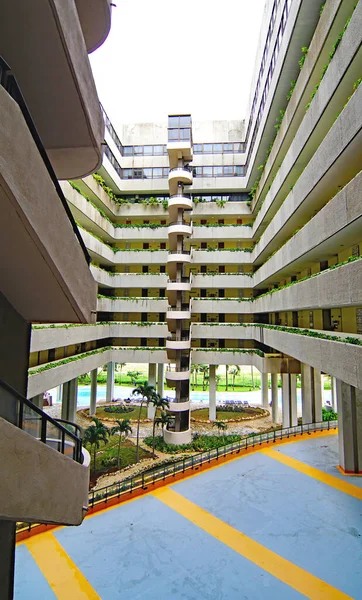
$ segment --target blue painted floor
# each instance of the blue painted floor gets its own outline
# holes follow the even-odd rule
[[[162,502],[156,496],[148,495],[87,518],[80,528],[62,528],[54,532],[55,537],[101,599],[108,600],[182,600],[252,600],[305,598],[304,594],[262,568]],[[349,597],[362,600],[362,505],[360,500],[280,462],[258,451],[170,486],[177,493],[276,554],[332,586]],[[361,486],[361,479],[344,476],[337,470],[336,436],[313,438],[281,446],[272,446],[275,450],[351,484]],[[67,597],[55,594],[24,543],[16,548],[15,600],[51,599]],[[68,600],[76,600],[84,596],[74,595]]]

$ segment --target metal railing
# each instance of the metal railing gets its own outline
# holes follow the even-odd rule
[[[184,193],[180,194],[175,194],[170,196],[171,201],[172,199],[185,198],[190,200],[192,199],[191,194],[187,193]]]
[[[170,168],[170,173],[175,173],[177,171],[181,171],[179,172],[186,171],[191,174],[193,173],[193,171],[191,167],[184,165],[186,166],[179,167],[175,167],[171,169]]]
[[[229,443],[218,448],[188,456],[172,462],[149,469],[138,475],[125,479],[120,482],[89,492],[89,504],[91,508],[99,503],[108,501],[115,498],[119,498],[123,495],[140,489],[147,490],[149,486],[161,481],[173,480],[177,474],[197,470],[203,465],[232,454],[238,454],[242,450],[253,448],[264,443],[275,443],[280,440],[294,436],[332,430],[338,428],[338,421],[334,420],[296,426],[288,428],[283,428],[260,434],[251,434],[237,442]],[[39,524],[17,523],[17,530],[30,530]]]
[[[0,393],[7,403],[8,409],[7,414],[3,416],[10,422],[33,437],[79,463],[82,463],[83,458],[82,451],[82,439],[81,428],[77,425],[67,421],[54,419],[23,396],[12,387],[0,378]]]
[[[42,142],[22,94],[15,77],[10,68],[0,55],[0,84],[17,103],[22,113],[28,128],[31,134],[50,177],[71,224],[75,235],[81,247],[88,264],[90,264],[91,259],[77,225],[60,186],[51,163]]]
[[[244,438],[237,442],[230,443],[215,449],[203,452],[183,458],[172,463],[150,469],[141,474],[126,479],[121,482],[95,490],[90,491],[89,498],[89,503],[92,508],[97,502],[106,501],[114,497],[119,497],[123,494],[135,491],[137,489],[145,489],[159,481],[174,477],[179,473],[184,473],[187,471],[197,469],[202,465],[234,453],[238,454],[241,450],[245,450],[269,442],[275,443],[279,440],[300,434],[309,434],[318,431],[324,431],[338,428],[338,421],[325,421],[318,423],[303,425],[281,429]]]

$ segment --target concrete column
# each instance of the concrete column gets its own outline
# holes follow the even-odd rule
[[[76,420],[77,395],[78,389],[78,379],[75,378],[65,383],[63,385],[62,406],[61,411],[61,418],[68,421],[75,422]]]
[[[261,373],[261,386],[262,404],[263,408],[264,408],[268,409],[269,405],[268,390],[268,373]]]
[[[158,364],[157,375],[157,391],[162,398],[164,395],[164,364],[162,363]]]
[[[148,374],[148,384],[152,386],[156,389],[156,364],[149,363]],[[153,419],[155,415],[155,408],[152,404],[148,404],[147,409],[147,416],[149,419]]]
[[[114,398],[114,387],[115,369],[115,365],[112,361],[107,364],[107,374],[106,395],[106,402],[111,402]]]
[[[331,376],[331,404],[334,412],[337,412],[337,382],[336,378]]]
[[[93,417],[96,413],[97,391],[97,381],[98,369],[95,369],[91,371],[91,378],[90,399],[90,404],[89,415]]]
[[[297,425],[297,408],[296,385],[296,374],[282,374],[282,421],[283,427],[291,427]]]
[[[38,395],[32,398],[31,397],[31,402],[36,406],[42,410],[43,408],[43,393],[42,393]]]
[[[55,399],[54,402],[56,403],[61,402],[62,396],[62,390],[63,386],[62,384],[56,387]]]
[[[290,423],[292,427],[293,427],[298,425],[297,404],[297,374],[290,374]]]
[[[312,399],[313,399],[312,384],[312,370],[310,366],[306,364],[301,363],[301,368],[302,396],[302,424],[308,424],[313,422]]]
[[[24,396],[26,396],[29,358],[30,338],[30,326],[14,309],[4,296],[0,292],[0,307],[1,341],[3,350],[0,354],[0,378],[11,386]],[[1,597],[5,600],[13,598],[14,565],[15,557],[15,521],[0,520],[0,577]],[[11,394],[1,388],[0,399],[0,416],[12,423],[16,423],[17,415],[17,404],[13,399]],[[19,446],[19,456],[23,450]]]
[[[347,473],[362,474],[362,390],[349,385],[340,380],[337,380],[337,397],[338,419],[339,459],[341,468]]]
[[[283,428],[286,427],[290,427],[290,385],[289,374],[282,373],[282,424]]]
[[[321,372],[315,369],[312,369],[313,375],[313,422],[322,422],[322,381]]]
[[[271,376],[271,389],[272,411],[272,422],[274,423],[278,423],[278,374],[276,373],[272,373]]]
[[[209,420],[216,421],[216,365],[209,365]]]

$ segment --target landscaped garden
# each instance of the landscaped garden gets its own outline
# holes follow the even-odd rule
[[[231,405],[216,406],[216,419],[219,421],[232,421],[236,422],[248,419],[268,416],[268,412],[261,408],[247,406]],[[209,422],[209,407],[192,410],[191,415],[191,420],[198,422]]]
[[[120,419],[125,417],[133,421],[137,421],[140,413],[140,417],[141,421],[147,419],[147,407],[143,406],[140,410],[140,405],[135,405],[133,404],[124,406],[117,404],[112,405],[108,405],[102,406],[96,408],[96,417],[103,420],[107,419],[110,420]],[[89,416],[89,409],[85,409],[83,412],[84,416]]]

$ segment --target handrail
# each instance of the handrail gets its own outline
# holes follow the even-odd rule
[[[29,130],[37,147],[39,153],[42,159],[54,186],[72,226],[74,232],[82,249],[88,265],[90,264],[91,260],[80,232],[60,186],[51,163],[42,142],[25,101],[22,95],[20,88],[14,75],[5,60],[0,55],[0,84],[17,103],[22,113]]]
[[[81,437],[70,431],[59,422],[60,420],[54,419],[35,405],[2,379],[0,379],[0,387],[10,394],[14,398],[18,401],[17,414],[15,425],[20,429],[26,431],[26,422],[35,421],[40,421],[40,435],[32,435],[42,442],[54,448],[63,454],[69,454],[65,451],[72,447],[72,458],[77,462],[82,463],[82,441]],[[38,416],[28,419],[25,414],[24,407],[29,409]],[[55,431],[49,432],[49,426],[54,427],[59,437],[57,440],[54,436]],[[70,424],[81,433],[79,426],[70,422],[65,422]],[[38,433],[33,430],[33,433]]]
[[[186,166],[179,167],[175,167],[171,169],[170,168],[170,173],[172,173],[178,171],[186,171],[192,174],[193,171],[192,171],[191,167],[189,167],[185,165]]]
[[[184,221],[173,221],[168,224],[168,227],[178,225],[187,226],[191,227],[192,226],[191,223]]]
[[[139,488],[145,490],[150,486],[161,480],[175,479],[176,474],[199,469],[202,465],[234,453],[238,454],[242,450],[247,450],[263,443],[275,442],[293,436],[305,434],[309,435],[314,432],[334,429],[338,428],[338,421],[334,420],[295,426],[254,435],[250,434],[237,442],[230,443],[215,449],[198,453],[160,466],[149,469],[140,474],[127,478],[120,482],[89,492],[89,504],[91,508],[100,503],[115,498],[120,498],[123,494],[132,493]],[[17,529],[30,530],[39,525],[32,523],[24,523],[25,528],[19,527],[22,523],[18,523]]]
[[[170,199],[185,198],[191,200],[192,200],[191,194],[187,193],[181,193],[183,194],[178,194],[170,195]]]
[[[168,254],[174,255],[178,254],[189,255],[191,254],[191,251],[183,250],[171,250],[173,251],[169,251]]]

